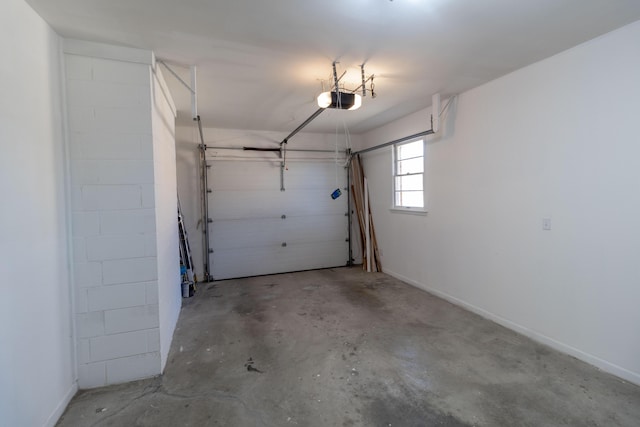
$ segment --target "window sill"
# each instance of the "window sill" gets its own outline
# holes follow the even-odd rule
[[[393,213],[399,213],[415,215],[421,215],[426,216],[428,212],[425,208],[409,208],[395,207],[391,207],[389,210]]]

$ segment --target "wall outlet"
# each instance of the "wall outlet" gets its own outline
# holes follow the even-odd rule
[[[542,229],[546,231],[551,230],[551,218],[543,218],[542,221]]]

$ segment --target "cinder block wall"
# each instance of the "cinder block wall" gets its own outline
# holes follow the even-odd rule
[[[157,220],[152,113],[153,56],[151,52],[105,46],[65,40],[66,89],[68,116],[72,192],[74,265],[76,294],[75,306],[79,388],[89,388],[152,376],[161,373],[159,293]],[[176,277],[160,278],[171,285],[174,278],[179,309],[179,277],[176,245],[174,258],[166,257],[165,263],[174,262]],[[166,335],[170,343],[175,321]],[[175,224],[175,202],[171,214]],[[170,204],[164,203],[163,210]]]

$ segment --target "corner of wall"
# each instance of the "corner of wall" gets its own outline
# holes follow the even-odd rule
[[[154,71],[152,86],[152,120],[154,169],[156,212],[156,239],[158,263],[158,286],[160,341],[160,363],[162,372],[166,364],[182,302],[181,289],[181,278],[179,268],[179,248],[177,214],[176,140],[175,133],[175,105],[168,89],[161,70],[157,67]]]
[[[151,85],[151,52],[74,40],[64,40],[66,108],[68,112],[68,140],[71,198],[71,212],[75,321],[79,388],[90,388],[153,376],[161,373],[159,285],[164,279],[159,269],[157,206],[157,184],[154,174]]]
[[[0,254],[2,258],[2,286],[7,296],[0,299],[0,335],[3,341],[0,356],[0,425],[51,425],[55,423],[76,390],[73,359],[72,310],[70,300],[69,244],[63,131],[60,47],[62,41],[49,25],[23,0],[0,1],[0,50],[6,53],[0,72],[3,77],[0,104],[0,124],[3,140],[0,146],[0,192],[9,205],[2,210]],[[42,373],[46,373],[47,381],[43,381]]]
[[[640,384],[640,343],[637,339],[640,314],[635,303],[638,299],[636,253],[640,252],[640,242],[628,232],[637,229],[640,201],[635,185],[640,177],[635,159],[640,155],[634,112],[640,110],[640,89],[635,70],[639,69],[640,22],[636,22],[465,92],[453,104],[452,114],[442,123],[445,134],[429,146],[425,168],[430,214],[417,219],[389,213],[387,201],[391,193],[390,155],[367,156],[366,165],[370,178],[371,199],[379,246],[385,253],[385,271],[519,332],[630,381]],[[424,125],[426,110],[399,120],[365,135],[371,145],[401,137]],[[608,105],[587,128],[583,118],[593,116],[594,105]],[[544,229],[542,222],[553,216],[553,229]]]

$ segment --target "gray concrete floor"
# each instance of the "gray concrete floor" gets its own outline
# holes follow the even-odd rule
[[[640,426],[640,388],[555,351],[381,273],[364,274],[359,268],[341,268],[217,282],[200,286],[196,297],[185,301],[163,377],[81,392],[72,400],[58,426],[505,426]]]

